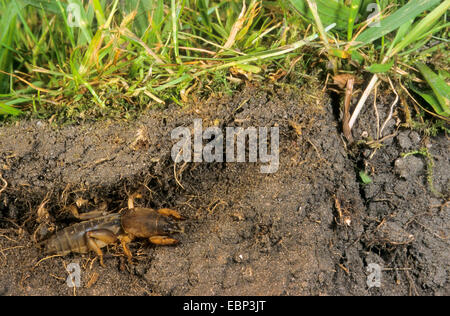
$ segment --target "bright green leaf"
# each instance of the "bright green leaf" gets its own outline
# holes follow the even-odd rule
[[[450,86],[439,76],[432,71],[429,67],[422,63],[418,62],[416,64],[422,74],[432,89],[436,98],[438,101],[446,117],[450,116]]]
[[[443,110],[439,102],[435,96],[432,90],[425,92],[423,92],[418,89],[412,85],[411,84],[411,89],[416,93],[422,97],[434,110],[436,114],[443,116],[448,116]]]
[[[261,68],[253,65],[242,64],[238,64],[235,66],[247,72],[255,73],[259,73],[261,72]]]
[[[8,115],[17,116],[23,113],[22,112],[22,111],[11,106],[5,104],[1,102],[0,103],[0,115]]]
[[[325,27],[334,23],[336,23],[336,29],[341,30],[347,30],[350,18],[352,14],[350,7],[345,6],[342,1],[334,0],[316,0],[318,13],[322,22]],[[302,0],[290,0],[293,6],[302,14],[312,20],[313,18],[306,1]]]
[[[372,183],[372,179],[371,178],[366,172],[361,170],[359,173],[360,178],[361,180],[364,184],[368,184]]]
[[[391,62],[384,64],[373,64],[367,67],[366,66],[366,70],[372,73],[385,73],[389,71],[392,67],[394,64],[394,60],[391,61]]]
[[[330,51],[330,53],[334,56],[338,57],[342,59],[346,59],[350,58],[350,55],[348,51],[346,51],[339,49],[331,48]]]
[[[364,61],[364,57],[356,50],[355,50],[351,52],[351,59],[354,61],[359,62],[357,63],[362,64]]]

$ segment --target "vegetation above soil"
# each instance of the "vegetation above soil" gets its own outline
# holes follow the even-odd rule
[[[406,124],[410,126],[427,123],[422,116],[448,122],[450,115],[448,29],[448,12],[450,0],[292,0],[288,1],[234,0],[219,1],[207,0],[129,0],[101,1],[0,0],[0,117],[19,116],[24,113],[38,117],[69,121],[106,116],[126,118],[144,108],[174,102],[181,105],[190,97],[207,93],[228,92],[244,81],[270,81],[280,85],[286,81],[300,84],[311,75],[320,77],[326,85],[351,95],[345,102],[345,112],[348,112],[354,84],[364,92],[353,116],[344,116],[344,131],[352,126],[365,99],[381,81],[399,97]],[[369,74],[370,84],[363,84],[363,74]]]

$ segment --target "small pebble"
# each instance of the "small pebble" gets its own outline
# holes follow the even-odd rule
[[[420,134],[414,131],[412,131],[409,135],[409,137],[413,144],[415,144],[415,145],[420,143],[421,139],[420,135],[418,135]]]
[[[395,161],[395,171],[400,177],[405,179],[409,179],[412,177],[419,175],[424,169],[424,163],[422,159],[414,156],[409,156],[404,158],[400,158]]]
[[[399,145],[402,149],[407,150],[411,148],[412,146],[412,145],[411,141],[407,132],[402,132],[398,135],[397,140]]]

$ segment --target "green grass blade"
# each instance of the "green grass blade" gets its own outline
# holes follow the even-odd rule
[[[12,65],[13,43],[17,34],[15,28],[18,11],[22,9],[25,5],[20,1],[12,1],[7,4],[6,7],[1,7],[3,11],[0,22],[0,69],[6,72],[10,72]],[[0,93],[5,93],[9,91],[9,83],[10,79],[8,75],[0,73]]]
[[[446,116],[450,116],[450,86],[438,75],[433,72],[429,67],[422,63],[418,62],[416,64],[422,74],[432,89],[436,98],[440,105],[444,114],[440,114]]]
[[[16,2],[15,2],[17,10],[17,15],[22,23],[22,24],[27,35],[31,40],[31,42],[30,44],[34,46],[35,45],[37,44],[37,40],[33,33],[29,27],[27,23],[27,22],[23,16],[21,11],[24,6],[22,5],[20,5],[20,1]]]
[[[410,85],[410,88],[416,93],[424,99],[434,110],[436,114],[446,117],[449,117],[449,115],[445,113],[444,109],[441,106],[439,102],[435,96],[432,90],[425,92],[423,92],[418,89],[412,85]]]
[[[21,114],[22,114],[22,110],[21,112],[20,110],[8,105],[4,103],[0,102],[0,115],[8,115],[17,116]]]
[[[348,21],[348,26],[347,35],[348,41],[351,41],[353,35],[353,31],[356,18],[358,14],[361,3],[361,0],[352,0],[352,2],[350,6],[350,13]]]
[[[203,23],[207,28],[210,33],[212,28],[211,23],[211,18],[209,14],[209,0],[197,0],[197,6],[200,12],[200,18]]]
[[[393,56],[401,51],[406,47],[419,39],[433,27],[434,23],[440,19],[442,15],[446,14],[450,7],[450,0],[446,0],[442,3],[414,26],[412,30],[408,33],[402,41],[396,45],[392,51],[387,54],[389,56]],[[435,0],[433,0],[427,0],[431,2]]]
[[[317,6],[317,10],[319,14],[321,20],[324,25],[328,25],[336,23],[336,30],[348,30],[349,19],[352,14],[352,10],[348,7],[341,1],[335,0],[316,0]],[[311,12],[308,8],[308,3],[304,0],[290,0],[290,1],[294,8],[298,10],[301,14],[308,18],[312,21],[313,17]]]
[[[38,9],[44,8],[47,13],[57,14],[61,14],[60,13],[59,5],[52,0],[21,0],[22,4],[27,5],[34,7]],[[66,9],[66,4],[62,4]]]
[[[180,64],[182,63],[179,52],[178,31],[178,25],[177,2],[179,2],[175,0],[171,0],[171,8],[172,28],[172,37],[174,49],[175,58],[177,63]]]
[[[358,42],[358,47],[366,45],[394,31],[409,21],[414,19],[422,13],[426,11],[439,4],[440,0],[410,0],[407,4],[384,19],[380,21],[381,27],[376,27],[368,28],[357,37],[356,42]]]
[[[366,66],[366,70],[372,73],[385,73],[389,71],[392,67],[394,64],[394,60],[391,61],[391,62],[383,64],[373,64],[367,67]]]
[[[412,31],[411,30],[414,19],[410,19],[410,20],[406,22],[399,28],[393,41],[392,42],[390,47],[388,51],[391,52],[392,50],[395,46],[396,45],[404,39],[408,32]]]
[[[68,19],[66,13],[66,4],[64,4],[60,2],[62,1],[58,0],[57,3],[59,7],[60,12],[59,10],[61,16],[62,16],[64,22],[64,26],[66,37],[67,35],[69,39],[73,48],[75,48],[76,47],[74,34],[73,32],[73,28],[68,25]]]
[[[79,44],[82,45],[86,43],[90,43],[92,39],[93,35],[91,30],[90,28],[90,24],[88,21],[87,17],[87,13],[85,9],[81,0],[69,0],[69,4],[71,5],[75,5],[79,9],[77,13],[79,13],[79,21],[76,21],[80,24],[78,26],[83,36],[79,39]]]
[[[93,4],[94,10],[98,24],[100,25],[104,25],[105,21],[105,17],[104,12],[101,5],[99,0],[92,0]]]

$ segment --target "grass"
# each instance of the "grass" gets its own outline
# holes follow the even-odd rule
[[[326,75],[372,73],[372,83],[389,76],[400,91],[405,88],[412,98],[403,105],[405,113],[410,113],[409,103],[420,118],[425,112],[438,120],[449,120],[448,12],[450,0],[377,0],[374,8],[373,1],[359,0],[293,0],[289,1],[233,0],[218,1],[208,0],[113,0],[70,1],[25,0],[12,1],[0,0],[0,117],[26,115],[72,122],[82,119],[105,117],[128,118],[145,108],[174,102],[181,105],[185,104],[191,95],[214,91],[231,91],[245,80],[268,81],[290,81],[295,74],[316,73],[325,81]],[[412,124],[412,115],[406,115],[406,122]]]

